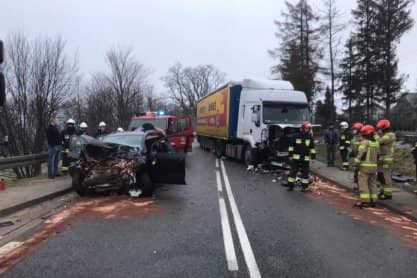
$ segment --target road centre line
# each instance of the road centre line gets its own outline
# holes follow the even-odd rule
[[[217,184],[219,203],[219,207],[221,219],[222,232],[223,234],[225,253],[229,272],[230,271],[238,271],[238,265],[237,258],[234,245],[229,219],[224,198],[222,192],[223,192],[222,187],[221,178],[219,170],[216,170]]]
[[[224,163],[221,159],[220,163],[221,165],[221,169],[226,190],[230,205],[233,217],[237,232],[240,244],[242,249],[246,264],[248,268],[250,277],[253,278],[260,278],[261,276],[253,251],[242,220],[234,197]]]
[[[215,161],[216,165],[216,168],[219,168],[219,160],[217,158]]]

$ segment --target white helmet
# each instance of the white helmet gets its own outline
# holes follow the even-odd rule
[[[102,121],[102,122],[99,123],[99,127],[106,127],[106,123]]]
[[[117,132],[124,132],[124,129],[122,127],[118,127],[117,130]]]
[[[79,127],[82,128],[88,128],[88,127],[87,123],[83,122],[82,122]]]
[[[68,119],[66,123],[68,124],[72,124],[75,125],[75,120],[71,118],[69,119]]]
[[[344,121],[340,123],[340,127],[343,129],[348,129],[349,128],[349,124],[345,121]]]

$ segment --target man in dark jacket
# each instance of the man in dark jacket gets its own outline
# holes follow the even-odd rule
[[[335,130],[333,125],[330,125],[328,129],[325,134],[325,143],[327,147],[327,163],[329,167],[331,166],[335,166],[335,157],[336,147],[338,143],[338,136]]]
[[[48,145],[48,176],[51,180],[55,177],[60,175],[58,169],[58,165],[60,157],[61,145],[62,140],[61,139],[61,135],[57,127],[57,122],[55,118],[52,118],[46,132]]]

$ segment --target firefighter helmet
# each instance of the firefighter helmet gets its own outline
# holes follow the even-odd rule
[[[301,127],[301,131],[303,131],[303,132],[312,127],[312,125],[309,121],[305,121],[305,123],[304,121]]]
[[[370,125],[365,125],[361,130],[361,134],[366,136],[370,136],[374,134],[375,134],[375,130],[374,126]]]
[[[102,121],[102,122],[99,123],[99,127],[106,127],[106,123]]]
[[[378,121],[377,125],[377,129],[381,130],[385,130],[390,128],[391,126],[391,125],[390,121],[386,119],[381,119],[383,120]]]
[[[86,128],[84,129],[88,128],[88,127],[87,123],[83,122],[82,122],[79,127],[82,128]]]
[[[353,130],[361,131],[361,129],[362,129],[364,125],[360,122],[356,122],[353,126],[353,128],[352,126]]]
[[[122,127],[118,127],[117,130],[117,132],[124,132],[124,129]]]
[[[344,130],[349,128],[349,124],[345,121],[341,122],[340,125],[341,129],[345,129]]]
[[[75,120],[71,118],[69,119],[68,119],[66,123],[69,124],[75,125]]]

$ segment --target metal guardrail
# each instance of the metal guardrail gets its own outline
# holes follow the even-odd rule
[[[34,154],[19,156],[12,157],[0,158],[0,170],[11,169],[18,167],[33,165],[34,165],[46,162],[48,158],[48,154],[46,153],[43,153],[39,154]]]

